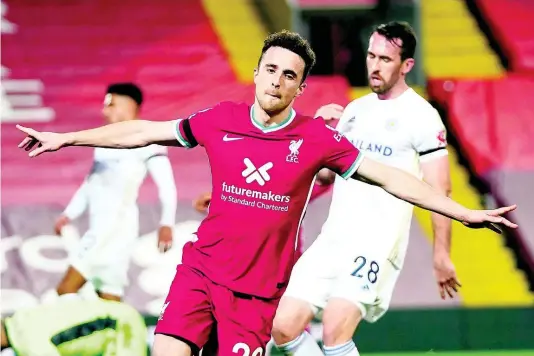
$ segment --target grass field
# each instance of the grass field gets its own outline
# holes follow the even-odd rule
[[[500,350],[498,351],[459,351],[451,352],[449,351],[445,352],[435,351],[419,352],[415,352],[385,353],[370,353],[360,352],[361,356],[434,356],[432,355],[441,356],[534,356],[534,350],[524,350],[504,351]],[[271,351],[271,356],[281,356],[282,354],[275,351]]]
[[[442,356],[534,356],[534,350],[527,350],[517,351],[467,351],[445,352],[439,352],[431,351],[425,352],[403,353],[361,353],[362,356],[429,356],[433,355]]]

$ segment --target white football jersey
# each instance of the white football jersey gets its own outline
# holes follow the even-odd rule
[[[109,225],[109,221],[116,221],[130,217],[135,219],[137,212],[137,200],[140,186],[146,177],[148,168],[147,163],[149,159],[155,156],[166,156],[167,148],[155,145],[134,149],[123,149],[95,148],[93,165],[91,171],[80,188],[71,201],[64,213],[72,219],[78,216],[88,207],[91,226]]]
[[[422,179],[419,162],[447,154],[446,131],[438,113],[427,101],[410,88],[399,97],[391,100],[381,100],[373,93],[353,101],[347,106],[337,128],[359,149],[368,157],[378,161],[402,169]],[[358,244],[376,244],[377,248],[385,248],[391,261],[401,268],[408,242],[413,206],[395,197],[378,187],[354,180],[344,180],[336,177],[329,214],[319,238],[327,238],[333,243],[357,249]]]

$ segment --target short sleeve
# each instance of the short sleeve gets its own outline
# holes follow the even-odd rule
[[[420,120],[417,121],[416,126],[413,131],[415,135],[413,145],[415,149],[419,154],[421,162],[447,155],[447,145],[446,130],[442,121],[438,113],[435,109],[431,109],[427,114],[422,116]]]
[[[216,128],[217,117],[220,116],[221,106],[220,104],[212,108],[208,108],[194,113],[185,119],[177,119],[174,133],[177,140],[183,148],[192,148],[198,145],[204,146],[205,144],[213,134]]]
[[[339,132],[344,133],[348,132],[355,119],[357,110],[355,109],[356,105],[356,101],[353,101],[347,105],[343,111],[342,115],[336,127],[336,128]]]
[[[363,154],[341,133],[335,129],[325,125],[321,137],[323,153],[323,166],[331,170],[345,179],[349,179],[357,170],[363,158]]]

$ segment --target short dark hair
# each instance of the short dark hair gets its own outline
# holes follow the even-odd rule
[[[143,99],[143,94],[140,88],[136,85],[132,83],[127,82],[123,83],[113,83],[108,86],[106,93],[109,94],[114,94],[121,95],[129,97],[136,102],[138,106],[141,106]]]
[[[394,39],[399,39],[402,41],[401,50],[401,60],[404,60],[408,58],[414,58],[417,41],[415,32],[411,26],[407,22],[393,21],[386,24],[382,24],[378,26],[374,29],[373,33],[377,33],[385,37],[389,41],[397,45]]]
[[[308,41],[301,36],[300,34],[286,30],[283,30],[278,32],[270,34],[265,40],[260,57],[258,61],[258,66],[261,61],[265,52],[272,47],[279,47],[284,48],[300,56],[305,62],[304,74],[302,80],[304,81],[315,64],[316,60],[315,54]]]

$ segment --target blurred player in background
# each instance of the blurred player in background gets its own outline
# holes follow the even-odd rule
[[[84,300],[75,295],[64,295],[53,302],[19,310],[11,316],[2,320],[1,329],[1,343],[2,349],[10,347],[18,356],[99,356],[147,356],[147,330],[143,318],[134,308],[124,303],[100,299],[94,300]]]
[[[157,186],[161,205],[161,216],[158,234],[158,247],[161,252],[167,251],[172,245],[172,231],[175,221],[177,202],[176,189],[171,165],[167,155],[167,147],[151,145],[146,147],[130,150],[124,150],[105,148],[96,148],[94,152],[94,162],[91,171],[55,224],[55,231],[59,236],[63,227],[89,209],[89,228],[82,238],[77,249],[71,257],[70,265],[64,277],[57,287],[57,294],[75,293],[89,280],[101,298],[115,300],[121,300],[128,281],[127,275],[132,250],[139,235],[139,213],[137,203],[139,189],[148,171]],[[117,83],[109,86],[104,100],[103,115],[108,123],[113,123],[136,120],[143,100],[142,91],[136,85],[129,83]]]
[[[327,168],[346,178],[363,179],[406,201],[456,219],[473,228],[493,227],[492,223],[516,228],[517,226],[500,215],[517,208],[513,206],[492,210],[470,210],[446,197],[408,173],[366,157],[340,133],[326,125],[321,120],[299,115],[292,108],[295,99],[302,94],[306,86],[305,80],[315,62],[315,55],[308,42],[296,33],[284,31],[269,35],[265,41],[257,66],[254,71],[255,99],[254,104],[224,102],[183,119],[161,122],[134,120],[83,131],[64,133],[42,132],[16,125],[20,130],[28,135],[19,145],[33,157],[68,146],[87,146],[128,148],[141,147],[154,143],[186,147],[204,146],[210,162],[213,194],[208,215],[202,222],[197,232],[198,240],[184,245],[182,262],[178,267],[156,327],[153,350],[153,356],[186,356],[198,353],[206,342],[216,321],[220,356],[243,354],[254,356],[263,355],[271,334],[272,322],[281,297],[286,288],[293,265],[297,238],[316,174],[323,168]]]
[[[323,354],[313,337],[303,329],[317,312],[322,309],[324,355],[359,355],[352,339],[354,332],[362,319],[374,323],[387,311],[396,281],[402,268],[408,244],[413,206],[386,193],[377,187],[357,181],[336,179],[329,215],[316,242],[311,246],[294,268],[288,288],[280,304],[274,324],[273,335],[276,342],[283,351],[295,356],[314,356]],[[324,106],[317,114],[327,119],[342,116],[337,128],[368,157],[398,168],[423,179],[442,194],[448,196],[451,190],[445,128],[436,110],[405,83],[405,76],[413,68],[416,43],[415,34],[409,24],[394,22],[377,27],[370,38],[367,60],[367,69],[372,93],[350,103],[345,109],[335,104]],[[460,285],[450,255],[451,219],[435,213],[431,215],[434,234],[434,270],[442,300],[448,296],[452,298]]]

